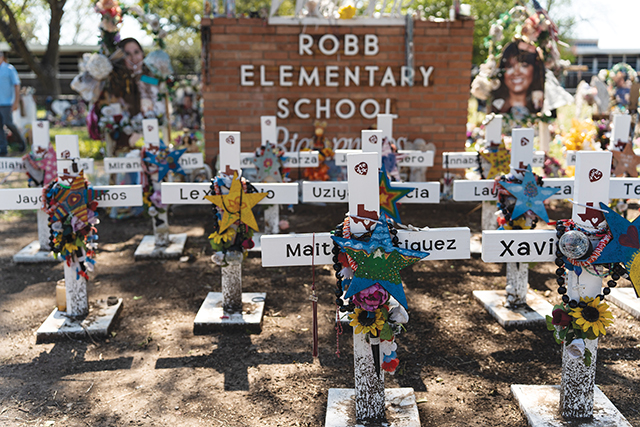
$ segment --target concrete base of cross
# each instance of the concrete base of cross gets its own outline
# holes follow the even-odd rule
[[[420,427],[420,419],[413,388],[395,388],[391,389],[385,389],[386,421],[383,425],[391,427]],[[362,425],[357,423],[355,417],[355,389],[329,389],[327,411],[325,423],[325,427],[354,427]]]
[[[636,318],[640,319],[640,298],[637,297],[633,288],[616,288],[611,290],[611,294],[606,297],[606,300],[608,300]]]
[[[194,323],[194,335],[204,335],[210,333],[223,331],[246,332],[259,334],[261,330],[266,297],[266,293],[242,293],[242,302],[243,308],[242,312],[232,313],[228,313],[223,310],[223,294],[220,292],[209,292],[205,300],[201,306],[196,316]]]
[[[16,263],[43,263],[50,262],[54,263],[59,262],[63,258],[56,259],[51,251],[40,251],[40,244],[38,240],[32,242],[26,246],[13,256],[13,261]]]
[[[506,298],[506,291],[501,290],[499,291],[473,291],[473,295],[498,322],[498,323],[506,329],[517,328],[523,328],[546,325],[546,320],[545,315],[552,315],[553,306],[542,297],[538,295],[531,290],[527,291],[527,304],[516,309],[510,309],[505,306]]]
[[[103,339],[108,338],[114,323],[122,308],[122,298],[116,298],[114,297],[107,300],[99,300],[90,306],[89,315],[82,321],[73,320],[67,317],[64,312],[60,312],[56,307],[41,326],[36,333],[36,343],[47,343],[68,340],[69,338],[74,339]]]
[[[470,247],[470,251],[472,255],[481,255],[482,253],[482,233],[472,233],[471,236]]]
[[[575,420],[564,420],[560,414],[560,386],[512,385],[511,390],[530,426],[535,427],[566,427],[578,425]],[[593,418],[580,421],[579,426],[584,427],[607,427],[611,426],[622,427],[631,427],[631,425],[596,385],[594,392],[594,403]]]
[[[151,259],[178,259],[183,253],[187,238],[187,233],[182,233],[180,234],[172,234],[169,236],[170,242],[169,246],[160,247],[156,247],[155,242],[155,236],[149,235],[144,236],[142,241],[135,251],[134,256],[134,260]]]

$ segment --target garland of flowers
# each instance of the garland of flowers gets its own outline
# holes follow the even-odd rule
[[[353,271],[357,269],[357,264],[347,253],[342,251],[335,241],[332,249],[336,283],[335,294],[336,312],[349,313],[350,326],[354,327],[356,334],[363,333],[367,334],[370,341],[379,343],[383,356],[380,368],[392,374],[396,371],[399,361],[397,356],[395,338],[403,329],[403,324],[408,321],[408,315],[402,304],[390,305],[390,294],[377,283],[353,295],[346,304],[342,297],[346,290],[343,285],[343,279],[353,278]],[[335,228],[332,235],[349,239],[365,240],[371,236],[370,231],[356,238],[351,235],[349,227],[349,216]],[[393,235],[392,242],[395,247],[399,247],[399,241],[396,230],[391,222],[385,224],[389,228],[389,233]],[[339,356],[339,337],[342,328],[336,327],[337,333],[338,349],[337,353]],[[386,226],[383,222],[376,226]],[[337,315],[336,321],[339,325],[340,321]]]
[[[537,215],[531,211],[527,211],[522,215],[517,218],[512,218],[512,214],[515,208],[516,198],[501,184],[506,183],[514,183],[521,184],[522,180],[517,178],[512,174],[507,174],[495,178],[493,191],[497,194],[497,202],[498,214],[497,221],[500,230],[504,230],[523,229],[521,230],[535,229],[539,220]],[[542,177],[534,174],[538,186],[542,187],[544,183]]]
[[[253,248],[255,245],[252,239],[255,231],[250,227],[239,220],[225,230],[221,234],[219,224],[223,216],[223,209],[217,206],[212,206],[212,212],[214,217],[213,232],[209,236],[209,242],[212,248],[216,252],[211,256],[212,261],[218,265],[225,266],[227,262],[226,258],[229,253],[242,253],[245,259],[249,249]],[[228,194],[231,187],[231,183],[232,177],[221,173],[212,179],[210,188],[213,195],[217,195]],[[244,193],[258,193],[258,191],[245,177],[239,177],[242,187]]]
[[[618,286],[616,281],[623,277],[629,277],[626,269],[619,263],[603,264],[603,268],[608,271],[600,273],[594,265],[604,248],[613,237],[608,226],[591,231],[579,226],[573,220],[559,220],[556,224],[557,237],[555,262],[558,287],[557,291],[562,297],[562,303],[555,306],[551,316],[546,316],[547,328],[554,333],[554,338],[558,344],[565,343],[568,354],[574,358],[583,357],[585,365],[589,366],[591,362],[591,352],[585,348],[585,339],[595,339],[600,335],[606,335],[606,327],[612,324],[613,318],[608,305],[604,302],[605,296],[610,294],[610,288]],[[567,293],[567,269],[574,271],[578,278],[583,271],[599,277],[610,277],[605,288],[594,298],[582,297],[578,300],[571,299]],[[590,240],[599,239],[594,249]]]

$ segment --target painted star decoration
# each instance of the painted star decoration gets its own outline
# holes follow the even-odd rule
[[[612,170],[612,174],[622,177],[626,174],[631,177],[638,177],[638,173],[637,169],[640,162],[640,156],[636,155],[633,149],[633,144],[629,142],[625,144],[623,151],[612,151],[614,163]]]
[[[351,280],[345,298],[349,298],[359,292],[378,283],[403,306],[408,309],[407,303],[399,271],[404,268],[417,262],[430,253],[394,247],[390,233],[386,223],[386,217],[383,213],[380,218],[382,222],[377,224],[368,242],[366,242],[332,236],[333,241],[341,247],[356,263],[357,267],[354,271],[354,276]]]
[[[278,155],[278,148],[273,144],[267,143],[265,146],[260,148],[261,154],[256,153],[255,157],[252,160],[257,170],[257,180],[260,182],[276,182],[278,183],[283,181],[280,171],[282,165],[282,161]]]
[[[223,232],[238,220],[256,231],[260,230],[259,229],[251,209],[265,197],[268,193],[245,193],[236,171],[234,173],[228,195],[219,195],[205,196],[205,198],[223,210],[223,216],[219,224],[220,229],[219,232]]]
[[[84,177],[83,171],[79,172],[78,176],[74,177],[69,187],[59,185],[56,187],[57,191],[53,193],[48,203],[50,207],[48,211],[52,222],[64,220],[68,215],[72,215],[81,221],[81,225],[86,226],[88,219],[88,205],[93,202],[98,198],[108,192],[108,190],[96,190],[89,186]]]
[[[559,188],[553,188],[541,187],[537,185],[536,178],[531,170],[531,166],[527,165],[526,171],[521,184],[501,182],[500,184],[516,198],[516,203],[511,218],[516,219],[530,210],[540,217],[544,222],[548,222],[549,218],[546,209],[544,205],[544,201],[559,191]]]
[[[510,172],[510,153],[506,148],[502,141],[496,148],[493,148],[480,152],[479,155],[491,165],[489,171],[484,178],[492,179],[497,176],[506,174]]]
[[[155,153],[148,151],[145,152],[144,161],[157,166],[158,168],[158,181],[162,181],[169,171],[173,171],[176,174],[186,175],[179,163],[179,159],[186,150],[186,148],[170,151],[161,139],[159,150]]]
[[[380,204],[380,210],[392,218],[398,223],[401,223],[401,221],[397,205],[400,199],[401,199],[409,193],[414,190],[414,188],[404,187],[391,187],[388,175],[387,175],[384,168],[380,171],[379,182]]]
[[[640,215],[632,223],[611,209],[605,203],[600,203],[601,209],[605,211],[604,216],[609,226],[612,236],[611,241],[606,245],[601,254],[595,263],[599,264],[614,263],[619,262],[623,263],[627,270],[637,296],[640,297],[640,240],[639,236],[640,224]]]

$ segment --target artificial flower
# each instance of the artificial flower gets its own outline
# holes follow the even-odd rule
[[[399,364],[399,360],[397,358],[389,361],[385,361],[381,364],[381,368],[386,371],[392,374],[394,373],[397,368]]]
[[[558,308],[552,311],[552,324],[556,326],[566,327],[566,326],[570,325],[573,319],[570,315],[561,308]]]
[[[378,336],[378,331],[382,329],[385,323],[384,319],[380,310],[376,310],[375,312],[368,311],[358,308],[356,308],[354,313],[348,315],[351,320],[350,326],[355,327],[355,334],[364,333],[371,333],[372,336]]]
[[[584,339],[580,338],[576,338],[568,345],[566,347],[567,354],[572,358],[575,359],[579,358],[584,357],[585,349],[585,344]]]
[[[390,310],[389,315],[389,320],[396,323],[401,323],[403,324],[409,322],[409,316],[406,310],[403,306],[399,304],[399,305],[395,306]]]
[[[212,240],[216,244],[220,244],[224,242],[228,242],[235,237],[236,231],[232,228],[230,227],[225,230],[223,233],[215,232],[209,235],[209,239]]]
[[[371,312],[376,310],[389,299],[389,294],[382,286],[377,283],[355,294],[352,299],[353,303],[358,307]]]
[[[389,355],[397,350],[397,345],[394,340],[382,340],[381,338],[380,345],[380,349],[384,356],[385,355]]]
[[[576,319],[575,323],[585,334],[590,329],[596,337],[601,334],[605,336],[606,332],[605,328],[613,323],[613,316],[609,309],[608,304],[598,298],[594,298],[587,297],[580,299],[588,304],[585,308],[577,307],[571,310],[570,315]]]

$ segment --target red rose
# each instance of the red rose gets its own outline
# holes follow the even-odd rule
[[[565,327],[572,323],[573,318],[562,309],[558,308],[559,309],[555,309],[552,313],[552,324],[558,326]]]

